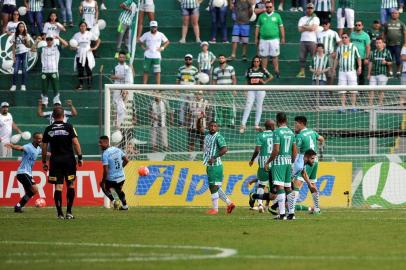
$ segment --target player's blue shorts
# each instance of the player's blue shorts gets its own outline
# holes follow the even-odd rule
[[[248,24],[235,24],[233,25],[232,34],[232,42],[235,42],[248,43],[249,39],[250,31],[250,25]]]
[[[292,177],[295,181],[295,179],[301,180],[298,178],[302,178],[301,172],[303,171],[304,167],[304,155],[302,154],[298,154],[293,165],[292,172]]]

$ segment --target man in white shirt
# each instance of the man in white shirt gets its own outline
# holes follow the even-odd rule
[[[317,38],[316,33],[320,24],[319,18],[314,14],[314,5],[310,2],[306,7],[306,16],[301,17],[298,24],[298,29],[301,34],[299,60],[300,58],[300,70],[296,77],[299,78],[305,78],[305,73],[306,59],[309,54],[312,58],[314,54],[317,42]]]
[[[158,145],[157,140],[159,136],[163,151],[168,151],[168,142],[167,119],[167,113],[170,117],[170,123],[173,123],[173,112],[170,107],[168,102],[161,99],[160,93],[157,93],[154,100],[151,104],[150,110],[150,114],[152,123],[151,136],[151,141],[153,152],[156,152],[158,149]]]
[[[157,21],[150,21],[150,31],[143,34],[139,40],[142,49],[145,50],[144,55],[144,63],[143,70],[144,68],[143,79],[143,83],[146,84],[148,83],[148,76],[152,66],[156,79],[156,84],[160,84],[161,62],[161,52],[165,50],[165,48],[169,45],[169,41],[165,35],[157,30],[158,26]]]
[[[2,102],[0,106],[1,106],[0,113],[0,158],[3,157],[3,158],[8,157],[12,157],[12,149],[6,147],[6,144],[9,144],[13,129],[17,131],[17,132],[21,134],[22,132],[15,123],[11,114],[8,112],[9,108],[9,103],[5,102]]]

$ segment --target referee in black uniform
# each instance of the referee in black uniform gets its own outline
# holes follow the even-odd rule
[[[72,207],[75,195],[74,184],[76,176],[76,161],[73,149],[74,149],[78,157],[78,167],[82,166],[82,156],[80,144],[75,130],[71,124],[63,122],[64,116],[64,111],[62,107],[56,107],[53,111],[53,117],[56,121],[46,128],[43,135],[42,146],[42,158],[43,168],[46,172],[48,169],[46,158],[47,155],[48,143],[50,146],[51,155],[49,165],[49,173],[48,182],[55,185],[54,200],[57,211],[58,219],[73,219],[72,211]],[[62,195],[63,185],[66,180],[67,186],[67,205],[66,218],[62,211]]]

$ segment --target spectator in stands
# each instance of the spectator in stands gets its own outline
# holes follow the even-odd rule
[[[380,18],[382,25],[385,25],[389,19],[391,15],[393,9],[396,9],[396,11],[398,7],[398,3],[397,0],[382,0],[381,8],[380,13]]]
[[[17,9],[16,4],[16,0],[3,0],[2,14],[2,19],[3,31],[1,32],[5,33],[7,29],[7,25],[9,21],[13,19],[12,16],[13,12]]]
[[[220,30],[222,38],[222,42],[224,43],[228,43],[227,34],[227,24],[226,20],[228,8],[228,0],[222,0],[222,5],[220,6],[214,6],[214,1],[210,0],[209,6],[209,10],[211,15],[211,26],[210,43],[216,43],[217,33],[218,28],[220,28]]]
[[[115,58],[118,58],[118,52],[122,51],[121,50],[121,46],[124,38],[124,43],[126,48],[127,54],[127,58],[130,58],[130,50],[129,43],[130,45],[129,39],[129,35],[131,27],[136,11],[137,7],[136,0],[126,0],[120,4],[120,8],[123,10],[120,14],[119,19],[119,24],[117,30],[118,30],[116,46],[116,51]]]
[[[24,0],[24,3],[27,9],[27,13],[29,21],[31,25],[31,34],[34,38],[37,34],[36,28],[38,28],[38,35],[39,35],[44,32],[43,31],[43,0]]]
[[[267,2],[271,2],[273,6],[273,3],[274,5],[273,1],[267,0],[257,0],[254,8],[254,12],[257,16],[257,19],[262,13],[266,12],[266,4]]]
[[[228,104],[232,103],[232,108],[225,106],[217,106],[214,108],[215,112],[214,113],[215,121],[221,126],[228,126],[233,127],[235,126],[236,110],[235,98],[237,94],[236,91],[231,92],[229,91],[216,91],[214,95],[214,101],[224,101]],[[215,85],[236,85],[237,81],[235,73],[233,66],[227,64],[225,55],[219,55],[219,66],[214,69],[212,75],[212,83]]]
[[[397,9],[392,9],[391,18],[384,27],[384,33],[383,31],[384,40],[386,41],[386,45],[392,55],[392,58],[395,62],[397,67],[396,72],[396,76],[399,77],[401,76],[401,67],[400,54],[402,45],[406,44],[406,27],[403,22],[399,20],[399,13]],[[389,70],[390,77],[393,77],[393,72],[391,67]]]
[[[43,111],[44,106],[41,99],[38,100],[37,112],[37,116],[40,117],[46,118],[49,122],[51,125],[54,121],[53,114],[53,110],[47,111]],[[66,100],[66,104],[69,108],[69,110],[64,110],[64,120],[62,120],[66,123],[69,119],[71,117],[75,117],[78,115],[77,111],[72,102],[72,100]],[[62,105],[60,100],[55,102],[54,103],[54,108],[63,106]]]
[[[202,0],[179,0],[181,8],[182,18],[182,30],[181,39],[178,41],[181,43],[186,43],[186,38],[190,20],[191,22],[195,35],[195,39],[197,43],[201,43],[200,35],[199,22],[199,10],[200,4],[204,1]]]
[[[2,102],[0,106],[1,106],[0,111],[0,158],[12,157],[12,151],[11,149],[6,147],[6,144],[10,143],[12,132],[13,129],[19,133],[20,135],[22,132],[18,127],[14,121],[12,116],[9,112],[9,103],[7,102]]]
[[[22,22],[20,22],[17,27],[16,32],[12,38],[12,42],[14,66],[14,71],[13,75],[12,84],[10,91],[15,91],[17,82],[18,73],[21,68],[22,76],[21,91],[26,91],[27,73],[28,58],[28,54],[30,50],[33,46],[32,45],[31,38],[27,31],[26,25]]]
[[[370,59],[368,69],[368,79],[370,85],[386,85],[388,80],[387,73],[387,69],[392,63],[392,58],[391,54],[387,48],[386,49],[382,38],[378,37],[376,40],[376,49],[372,51],[370,55]],[[384,91],[380,91],[378,99],[378,105],[381,106],[383,105]],[[374,91],[369,91],[369,105],[372,106],[374,99]]]
[[[195,99],[188,104],[187,114],[188,120],[187,118],[188,128],[188,138],[189,152],[195,151],[195,145],[196,141],[199,146],[198,151],[203,151],[204,138],[204,134],[206,127],[207,118],[209,114],[208,112],[209,108],[208,101],[203,98],[203,91],[199,91],[195,93]]]
[[[246,124],[253,105],[255,100],[256,104],[255,125],[255,129],[259,131],[260,127],[259,124],[261,119],[263,102],[265,97],[266,93],[265,91],[248,91],[246,104],[245,107],[239,132],[244,133],[246,128]],[[265,85],[274,78],[272,76],[267,69],[263,68],[261,64],[261,60],[259,56],[255,56],[252,60],[250,68],[247,70],[246,75],[247,85]]]
[[[72,0],[58,0],[59,8],[60,6],[61,15],[63,22],[63,26],[66,27],[67,25],[67,23],[69,23],[69,27],[73,27],[74,26],[72,12]]]
[[[333,73],[336,74],[337,65],[339,66],[338,85],[351,85],[357,85],[357,75],[361,75],[362,64],[360,55],[356,46],[350,42],[349,35],[345,33],[341,35],[342,43],[337,49],[335,63],[334,61]],[[341,100],[342,108],[338,111],[341,113],[345,112],[346,102],[346,93],[349,92],[344,90],[339,92],[341,96]],[[358,91],[350,91],[351,95],[352,111],[355,112],[358,110],[355,107],[357,95]]]
[[[61,47],[67,47],[68,43],[63,39],[61,37],[55,36],[55,38],[51,35],[46,35],[46,46],[41,48],[40,47],[41,52],[42,74],[41,73],[42,85],[42,91],[41,98],[44,106],[48,106],[48,90],[50,84],[54,94],[53,103],[60,102],[59,85],[59,65],[60,53]]]
[[[323,44],[324,48],[324,52],[328,57],[329,60],[328,63],[329,70],[326,72],[327,82],[328,85],[333,85],[334,81],[335,74],[332,72],[333,68],[334,60],[336,57],[336,47],[340,45],[341,41],[341,39],[336,31],[330,29],[330,25],[331,25],[330,21],[327,20],[322,22],[322,24],[323,30],[318,32],[317,33],[317,42]]]
[[[291,2],[291,6],[290,11],[293,12],[303,12],[305,9],[308,2],[309,4],[310,0],[292,0]]]
[[[279,68],[280,43],[285,44],[285,31],[281,17],[278,13],[274,12],[272,2],[268,1],[265,6],[266,12],[259,15],[256,26],[255,33],[255,41],[258,48],[259,55],[262,59],[262,66],[266,69],[268,65],[268,58],[271,57],[276,77],[279,78],[280,73]]]
[[[312,80],[312,84],[315,85],[326,85],[327,83],[327,78],[326,74],[330,67],[328,66],[329,62],[329,57],[324,51],[324,45],[320,43],[318,43],[316,49],[316,53],[314,57],[313,58],[312,66],[310,67],[310,71],[313,72]]]
[[[371,43],[369,35],[364,31],[363,30],[363,23],[361,20],[357,20],[355,24],[355,31],[351,33],[350,38],[351,43],[354,44],[357,48],[361,58],[361,62],[362,66],[361,70],[361,74],[358,75],[358,85],[365,85],[365,76],[367,72],[368,67],[371,48],[370,43]]]
[[[6,32],[9,35],[15,34],[17,26],[20,22],[20,15],[18,11],[19,10],[15,10],[12,15],[12,20],[11,20],[7,23]]]
[[[399,7],[398,11],[399,9],[399,13],[403,13],[404,4],[405,0],[398,0]]]
[[[201,51],[198,55],[198,59],[197,59],[199,71],[208,74],[209,76],[211,75],[212,67],[216,59],[216,57],[212,52],[208,50],[209,46],[208,42],[205,41],[201,43]]]
[[[87,30],[88,26],[87,26],[86,22],[81,22],[79,26],[79,31],[71,38],[77,41],[78,47],[72,49],[76,50],[76,53],[74,65],[75,71],[77,68],[78,74],[79,83],[76,89],[82,91],[85,77],[87,80],[87,85],[90,90],[92,83],[92,70],[95,65],[95,60],[94,56],[92,52],[98,48],[100,44],[100,39],[95,37],[94,34]],[[91,47],[91,41],[95,41],[96,43],[94,47]],[[87,77],[84,76],[85,69],[86,71]]]
[[[383,33],[380,22],[379,20],[374,20],[373,25],[372,23],[372,28],[369,30],[367,32],[371,40],[371,50],[375,50],[376,48],[375,43],[377,38],[379,37],[383,37]]]
[[[166,152],[169,150],[168,141],[168,134],[167,127],[168,125],[167,116],[169,113],[169,123],[173,125],[173,112],[170,107],[168,102],[162,99],[159,93],[157,93],[154,98],[154,100],[151,104],[150,111],[150,115],[152,123],[151,136],[152,151],[155,152],[159,149],[158,144],[158,138],[163,149],[162,150]]]
[[[155,9],[154,0],[141,0],[140,3],[138,18],[137,35],[137,40],[139,39],[142,34],[143,25],[144,23],[144,18],[146,12],[148,19],[149,17],[149,21],[154,21],[155,19]]]
[[[54,10],[58,9],[57,8],[55,0],[50,0],[51,8]]]
[[[99,14],[98,8],[97,1],[93,0],[86,0],[82,1],[79,7],[79,11],[83,21],[85,22],[87,26],[87,30],[91,30],[97,23]]]
[[[48,19],[44,26],[43,33],[44,33],[53,37],[59,37],[60,35],[60,31],[66,32],[66,28],[60,23],[58,22],[58,18],[56,12],[51,12],[48,17]]]
[[[320,21],[328,21],[330,22],[332,18],[332,14],[334,13],[335,1],[336,0],[314,0],[315,6],[315,12]]]
[[[158,25],[157,21],[150,21],[150,31],[143,34],[138,42],[141,42],[141,49],[145,50],[144,55],[144,64],[143,83],[146,84],[148,83],[148,77],[151,67],[155,75],[156,80],[156,84],[161,84],[161,52],[164,51],[169,44],[169,40],[167,38],[163,33],[158,31]]]
[[[300,62],[300,70],[296,77],[299,78],[305,78],[305,73],[306,59],[309,54],[312,58],[315,52],[317,41],[317,37],[316,33],[320,24],[320,20],[314,13],[314,5],[310,2],[306,7],[306,15],[300,18],[298,25],[298,29],[301,34],[300,43],[300,52],[299,56]]]
[[[356,0],[338,0],[337,19],[337,26],[339,37],[343,34],[346,25],[349,33],[353,32],[355,15],[354,5],[354,1]]]
[[[402,70],[401,81],[401,85],[406,85],[406,44],[404,44],[401,51]],[[400,104],[402,107],[405,103],[406,105],[406,91],[401,91],[400,94]]]

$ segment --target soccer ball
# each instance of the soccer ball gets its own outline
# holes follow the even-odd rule
[[[41,198],[39,198],[35,201],[35,205],[37,208],[41,208],[46,206],[46,202],[45,199]]]
[[[2,69],[6,70],[10,70],[13,66],[13,60],[3,60],[2,65]]]
[[[209,83],[209,75],[208,75],[205,73],[200,72],[197,76],[198,80],[201,84],[205,84]]]
[[[18,11],[21,16],[27,15],[26,14],[27,12],[27,8],[23,6],[22,6],[18,8]]]
[[[140,176],[147,176],[149,175],[149,171],[148,167],[144,166],[141,166],[140,168],[139,166],[138,173]]]
[[[215,7],[220,8],[224,6],[224,0],[213,0],[212,5]]]
[[[106,27],[106,21],[102,19],[99,19],[97,24],[98,24],[100,30],[104,30]]]
[[[122,141],[123,137],[123,136],[120,130],[116,130],[116,131],[112,133],[111,137],[111,141],[114,143],[118,143]]]
[[[12,144],[15,144],[19,142],[21,138],[21,134],[18,134],[11,136],[10,141]]]
[[[78,46],[78,42],[74,39],[71,39],[69,42],[70,47],[75,48],[79,47]]]
[[[24,140],[30,140],[31,138],[31,133],[28,131],[26,131],[22,133],[21,136]]]

